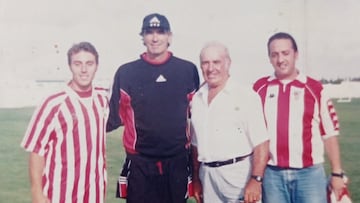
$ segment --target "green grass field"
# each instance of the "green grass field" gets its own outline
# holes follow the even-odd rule
[[[28,170],[28,154],[19,145],[23,136],[29,120],[33,112],[34,108],[20,108],[18,109],[0,109],[0,130],[1,134],[0,139],[0,202],[23,203],[31,202],[31,197],[29,185]],[[350,190],[354,202],[360,202],[360,170],[360,111],[360,99],[353,99],[351,103],[335,103],[340,120],[341,128],[341,134],[340,141],[342,153],[342,160],[344,168],[350,178]],[[124,156],[121,140],[121,129],[120,129],[109,134],[107,138],[108,182],[107,203],[126,202],[115,198],[115,191],[116,181]],[[191,199],[189,202],[193,202]],[[326,167],[328,168],[327,162]]]

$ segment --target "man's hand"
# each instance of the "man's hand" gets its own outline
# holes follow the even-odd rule
[[[257,181],[252,178],[251,177],[247,184],[245,188],[244,197],[244,199],[245,203],[253,203],[261,200],[261,195],[262,191],[261,186],[262,183]]]
[[[343,178],[337,177],[332,176],[331,179],[331,189],[334,191],[336,199],[339,200],[340,200],[340,195],[342,194],[343,190],[346,186],[345,182]]]
[[[200,181],[201,180],[193,180],[195,179],[192,180],[194,195],[194,197],[196,201],[196,203],[203,203],[203,196],[202,185]]]
[[[50,203],[50,200],[43,194],[42,187],[42,177],[43,171],[45,167],[45,161],[44,157],[37,154],[33,152],[31,152],[29,156],[29,172],[31,184],[32,202],[35,203]]]
[[[33,194],[32,199],[32,203],[51,203],[49,199],[44,195],[42,193],[40,194]]]

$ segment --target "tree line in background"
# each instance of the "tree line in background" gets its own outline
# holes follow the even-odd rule
[[[352,82],[360,82],[360,77],[357,77],[353,78],[345,78],[329,79],[325,79],[323,78],[319,81],[323,84],[340,84],[345,81]]]

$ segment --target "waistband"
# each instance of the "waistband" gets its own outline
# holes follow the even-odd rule
[[[267,168],[278,171],[283,170],[295,170],[293,171],[299,170],[312,168],[323,167],[323,164],[322,163],[318,163],[318,164],[311,165],[309,166],[305,166],[301,168],[299,167],[300,168],[296,167],[282,167],[268,164],[267,167]]]
[[[203,162],[204,165],[211,167],[220,167],[226,165],[232,164],[242,161],[248,157],[252,155],[252,153],[248,154],[244,156],[241,156],[230,159],[223,161],[206,162]]]
[[[190,155],[188,151],[183,151],[183,152],[176,154],[175,154],[171,156],[154,156],[141,154],[137,153],[137,154],[130,153],[126,153],[126,158],[132,160],[137,160],[148,161],[153,162],[151,161],[168,160],[180,158],[187,157],[189,158]]]

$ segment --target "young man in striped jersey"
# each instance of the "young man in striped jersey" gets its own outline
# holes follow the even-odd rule
[[[264,113],[270,138],[270,157],[264,178],[263,187],[263,199],[265,203],[327,203],[326,197],[327,181],[323,165],[324,159],[324,148],[330,161],[332,173],[330,185],[338,196],[344,186],[343,173],[340,158],[340,153],[337,135],[339,134],[339,122],[333,105],[320,82],[302,74],[295,66],[298,56],[298,52],[296,43],[292,36],[286,33],[277,33],[269,38],[267,46],[269,59],[275,71],[274,75],[261,78],[255,82],[253,87],[262,99]]]
[[[72,202],[95,203],[103,203],[105,199],[106,180],[105,139],[106,124],[108,113],[108,104],[107,93],[105,89],[94,87],[92,82],[98,67],[98,54],[94,46],[87,42],[81,42],[72,46],[68,52],[68,64],[72,73],[72,79],[63,90],[55,93],[44,100],[42,104],[38,106],[33,115],[21,144],[26,151],[30,152],[29,163],[29,172],[31,183],[32,203],[56,203]]]

